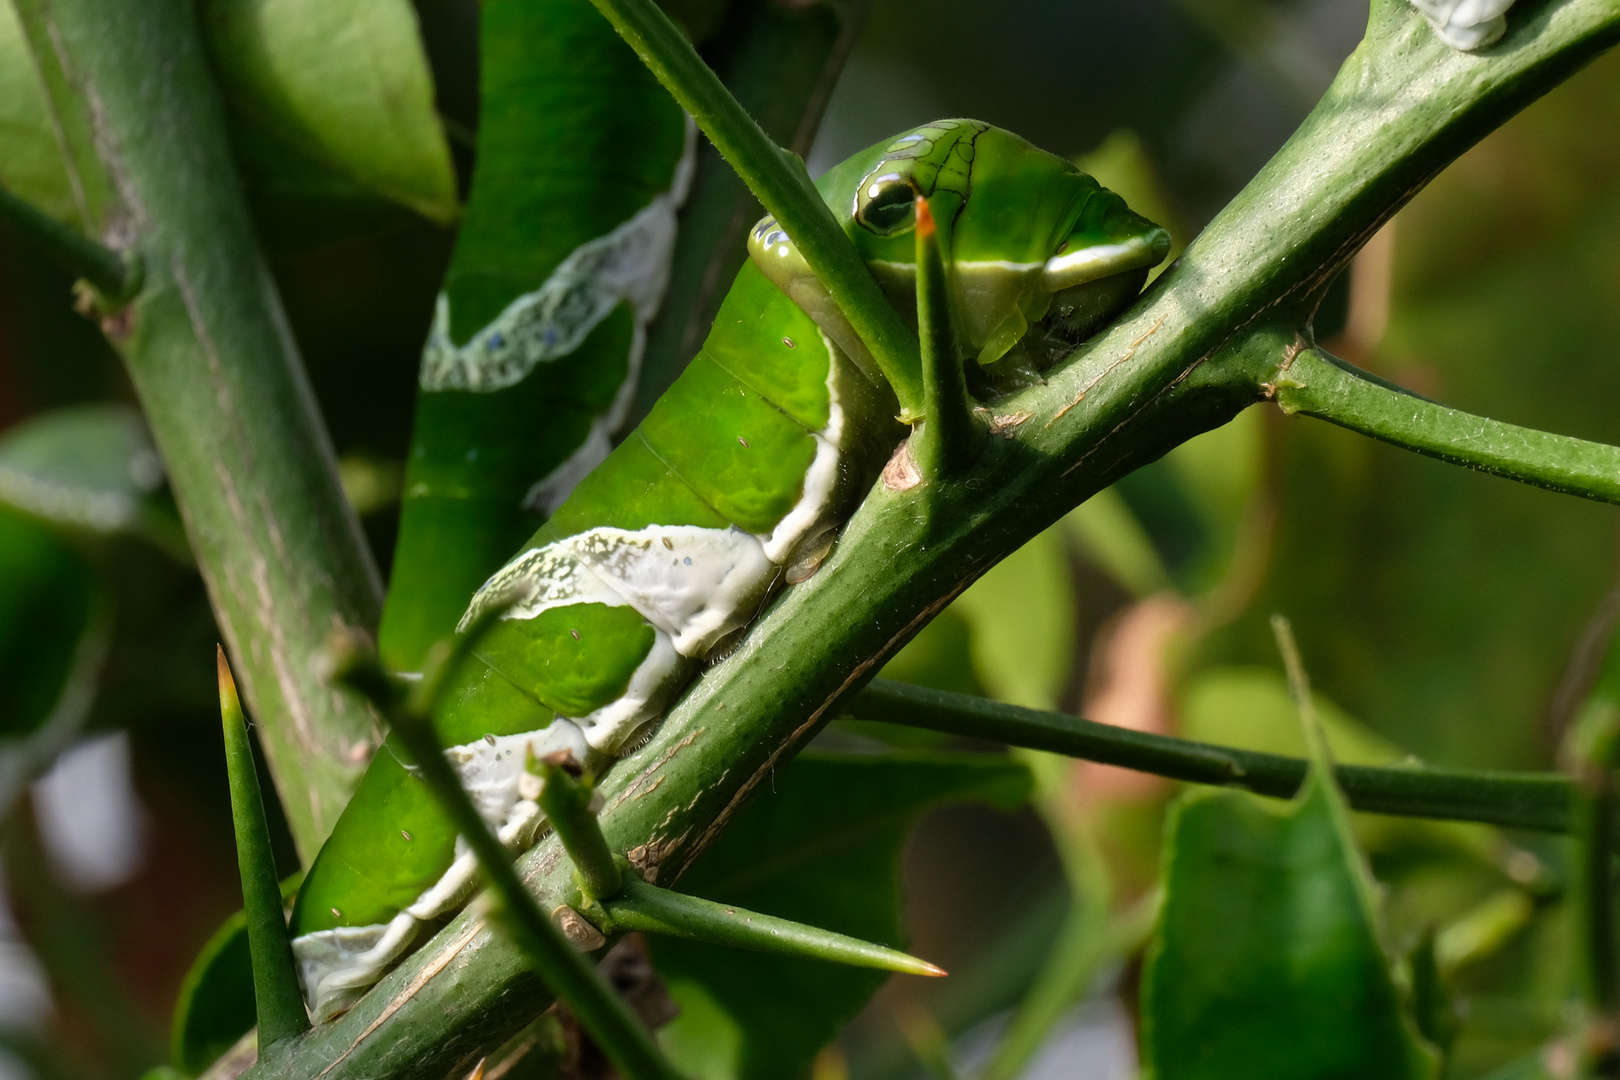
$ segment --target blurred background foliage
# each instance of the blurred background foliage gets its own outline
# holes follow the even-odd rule
[[[1292,619],[1335,753],[1344,761],[1550,768],[1617,605],[1615,511],[1441,465],[1322,424],[1257,407],[1104,491],[991,572],[943,613],[886,669],[887,676],[1194,738],[1298,754],[1304,750],[1268,621],[1274,611]],[[0,790],[10,915],[0,922],[0,1075],[129,1076],[161,1060],[182,974],[238,898],[211,673],[214,626],[122,372],[61,273],[0,233]],[[292,324],[380,565],[387,567],[419,353],[477,143],[477,4],[470,0],[378,4],[365,22],[332,22],[355,5],[283,3],[272,55],[228,50],[245,7],[213,0],[198,5],[212,32],[245,182]],[[988,119],[1080,162],[1187,243],[1287,137],[1361,36],[1366,0],[876,0],[808,162],[813,173],[898,130],[948,114]],[[1620,140],[1620,56],[1609,56],[1550,94],[1447,170],[1368,245],[1325,302],[1316,330],[1331,351],[1468,412],[1604,442],[1620,443]],[[1051,1018],[1024,1076],[1134,1077],[1140,910],[1159,876],[1160,829],[1174,785],[1112,769],[1028,755],[1039,782],[1033,808],[1016,814],[960,805],[933,812],[909,836],[903,870],[911,948],[955,973],[939,984],[892,980],[815,1062],[817,1080],[977,1069],[1044,962],[1065,950],[1074,985],[1045,988]],[[1432,968],[1445,988],[1425,1033],[1452,1046],[1446,1076],[1475,1077],[1530,1052],[1557,1030],[1575,983],[1561,842],[1488,829],[1357,817],[1356,834],[1382,887],[1385,932],[1416,986]],[[940,748],[928,734],[841,722],[823,736],[824,749]],[[370,58],[367,81],[284,63],[332,34]],[[338,133],[384,101],[406,113],[374,143],[347,147]],[[0,125],[21,99],[4,91],[16,58],[0,54]]]

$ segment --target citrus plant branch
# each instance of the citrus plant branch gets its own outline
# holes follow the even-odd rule
[[[161,453],[219,624],[261,735],[295,840],[307,866],[347,801],[373,746],[375,728],[364,703],[319,681],[312,661],[334,626],[374,628],[380,605],[380,582],[356,520],[338,484],[334,455],[248,214],[228,148],[222,106],[199,40],[194,7],[180,0],[108,5],[91,0],[19,0],[18,9],[34,40],[49,40],[66,74],[60,111],[83,110],[93,121],[92,157],[115,194],[90,233],[115,250],[139,252],[145,269],[143,285],[127,306],[106,316],[102,328],[124,360]]]
[[[874,487],[815,577],[784,591],[728,658],[710,667],[670,710],[657,733],[604,777],[601,823],[612,850],[622,851],[645,881],[668,886],[727,824],[743,804],[923,626],[989,567],[1116,478],[1260,400],[1257,373],[1302,332],[1319,293],[1363,242],[1436,172],[1509,117],[1620,38],[1620,7],[1611,0],[1519,0],[1502,43],[1477,56],[1448,49],[1405,0],[1375,0],[1367,39],[1296,134],[1137,304],[1048,376],[1047,384],[990,403],[992,435],[973,467],[947,479],[892,478]],[[456,918],[342,1017],[307,1034],[263,1076],[336,1080],[360,1077],[440,1077],[518,1030],[548,999],[519,956],[473,909]],[[554,904],[570,894],[569,862],[549,839],[520,862],[527,888]]]
[[[1307,760],[1131,730],[1075,717],[879,679],[852,700],[847,712],[858,719],[904,725],[1055,753],[1195,783],[1239,787],[1263,795],[1291,799],[1307,776]],[[1386,767],[1341,765],[1335,767],[1336,780],[1354,809],[1372,813],[1488,823],[1505,827],[1561,833],[1571,830],[1573,793],[1569,779],[1558,773],[1526,773],[1411,766]]]
[[[71,274],[88,282],[110,303],[115,304],[131,298],[139,286],[141,275],[139,259],[132,254],[127,256],[88,238],[76,230],[60,222],[5,189],[0,187],[0,223],[26,244],[43,254]]]
[[[1451,463],[1550,490],[1609,503],[1620,503],[1620,448],[1530,429],[1470,414],[1427,400],[1315,348],[1307,348],[1283,363],[1274,376],[1275,400],[1282,411],[1316,417],[1390,444]]]
[[[651,0],[591,0],[742,177],[769,213],[781,224],[840,307],[894,389],[904,413],[920,418],[923,405],[918,339],[891,304],[817,192],[801,160],[772,141],[712,71],[666,14]]]

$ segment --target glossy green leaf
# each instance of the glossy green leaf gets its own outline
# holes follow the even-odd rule
[[[1395,1080],[1435,1077],[1438,1062],[1415,1031],[1378,938],[1370,881],[1349,836],[1346,811],[1337,790],[1314,775],[1298,800],[1282,806],[1239,792],[1195,791],[1174,806],[1167,828],[1164,909],[1145,968],[1143,992],[1143,1043],[1148,1076],[1168,1080],[1219,1080],[1260,1077],[1270,1080],[1355,1080],[1373,1076]]]
[[[178,521],[154,497],[165,480],[162,464],[139,413],[124,405],[96,404],[60,409],[19,424],[0,437],[0,502],[55,525],[105,534],[167,528],[171,532],[178,531]]]
[[[994,566],[948,609],[962,616],[971,626],[973,669],[984,688],[997,700],[1034,708],[1055,708],[1068,682],[1076,645],[1078,612],[1061,531],[1049,529]]]
[[[237,146],[248,145],[249,185],[274,192],[287,173],[297,188],[315,187],[311,164],[332,175],[333,193],[344,197],[343,182],[411,209],[434,221],[449,222],[457,213],[455,178],[444,134],[434,108],[434,91],[414,12],[408,0],[212,0],[202,5],[203,28],[238,128],[244,129]]]
[[[226,920],[203,947],[183,981],[176,1006],[171,1035],[171,1052],[175,1065],[192,1076],[200,1075],[254,1026],[256,1014],[252,967],[244,912],[239,911]],[[303,878],[299,873],[282,881],[283,900],[290,902]]]
[[[773,788],[760,793],[679,881],[683,891],[898,947],[903,944],[898,856],[912,822],[927,808],[949,801],[977,799],[1009,810],[1028,796],[1030,781],[1025,767],[1001,757],[912,753],[877,756],[834,756],[811,753],[778,771]],[[682,1014],[659,1032],[662,1044],[678,1067],[698,1080],[774,1080],[800,1074],[819,1050],[886,980],[885,973],[655,937],[649,939],[654,961]]]
[[[0,4],[0,186],[61,221],[81,224],[81,215],[58,143],[53,135],[47,100],[13,3]]]

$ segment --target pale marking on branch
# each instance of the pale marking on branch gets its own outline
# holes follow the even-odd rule
[[[604,812],[610,813],[626,800],[632,798],[643,783],[682,750],[691,745],[693,741],[705,732],[706,728],[700,727],[695,729],[669,749],[655,761],[639,774],[629,786],[618,794]]]
[[[320,1072],[314,1080],[319,1080],[329,1074],[447,966],[485,926],[484,921],[480,919],[474,921],[461,935],[410,980],[388,1003],[373,1021],[352,1041],[350,1045]]]
[[[1117,433],[1132,422],[1155,402],[1181,384],[1188,376],[1208,359],[1211,354],[1207,353],[1197,358],[1174,379],[1149,397],[1140,407],[1133,411],[1097,440],[1093,446],[1062,473],[1061,477],[1066,477],[1087,462],[1094,455]]]
[[[1011,414],[995,415],[991,417],[988,429],[990,435],[1004,435],[1015,430],[1034,416],[1030,410],[1020,410]]]
[[[690,827],[674,838],[661,841],[654,835],[647,842],[629,850],[626,854],[627,860],[647,884],[655,884],[661,864],[684,842],[691,832]]]
[[[730,800],[699,837],[694,854],[702,852],[761,781],[771,773],[784,755],[794,748],[802,737],[818,724],[827,710],[870,671],[888,657],[895,646],[942,610],[972,583],[980,575],[975,573],[960,581],[947,593],[927,606],[886,642],[882,649],[856,666],[837,688],[787,739],[781,741],[762,764],[738,789]]]
[[[1118,367],[1132,359],[1137,348],[1157,332],[1169,317],[1169,313],[1165,313],[1143,334],[1131,343],[1124,354],[1097,374],[1092,380],[1082,387],[1075,397],[1061,409],[1044,425],[1043,429],[1050,427],[1082,402],[1085,398],[1098,384]]]
[[[269,578],[269,565],[256,540],[244,506],[235,489],[234,478],[217,456],[214,461],[216,475],[241,539],[249,553],[251,578],[257,598],[259,621],[269,631],[270,661],[286,708],[292,721],[295,741],[311,760],[317,760],[322,748],[312,731],[310,711],[288,655],[288,644]],[[185,270],[175,259],[170,268],[214,381],[216,399],[224,415],[234,419],[236,412],[228,381],[224,378],[217,349],[210,335]],[[235,448],[252,472],[251,447],[238,439]],[[273,540],[285,560],[286,553],[273,519],[266,519]],[[315,820],[324,818],[317,807],[318,794],[312,786],[310,793]],[[247,681],[251,693],[253,681]]]

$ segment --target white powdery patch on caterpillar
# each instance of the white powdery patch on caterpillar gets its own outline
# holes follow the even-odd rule
[[[1500,39],[1506,28],[1505,14],[1515,0],[1409,0],[1431,24],[1442,41],[1458,50],[1469,51],[1485,47]]]
[[[409,949],[423,923],[440,917],[464,905],[478,884],[478,860],[459,836],[452,865],[408,907],[387,923],[327,929],[294,938],[292,945],[300,983],[314,1022],[321,1023],[346,1010]],[[537,803],[541,781],[525,770],[529,756],[541,757],[565,749],[584,763],[590,752],[582,731],[568,720],[558,719],[541,731],[485,739],[447,749],[446,755],[486,821],[507,848],[520,852],[532,846],[544,820]]]
[[[612,702],[583,716],[571,719],[583,730],[585,739],[594,750],[617,757],[626,743],[645,724],[661,715],[670,697],[685,681],[684,674],[691,666],[690,661],[678,654],[667,632],[657,630],[652,648],[635,671],[624,693]]]
[[[554,543],[538,548],[531,548],[519,554],[494,574],[475,594],[457,628],[462,633],[486,610],[496,603],[511,602],[505,618],[531,619],[551,608],[576,604],[600,603],[610,607],[626,606],[629,601],[564,547]]]
[[[668,634],[675,651],[685,657],[702,658],[721,637],[747,624],[755,614],[778,570],[757,538],[738,529],[652,525],[635,531],[604,527],[588,530],[557,542],[622,595],[649,623]]]
[[[630,302],[636,322],[644,327],[656,313],[666,288],[676,231],[676,213],[690,186],[695,160],[695,125],[687,118],[685,146],[668,189],[611,232],[581,244],[562,260],[537,290],[514,299],[492,322],[477,332],[463,346],[452,343],[449,331],[450,312],[447,295],[440,294],[423,356],[419,385],[426,391],[459,390],[490,392],[517,384],[537,365],[569,355],[620,302]]]
[[[786,564],[804,541],[821,533],[833,523],[831,519],[835,511],[847,430],[839,382],[848,375],[843,372],[838,349],[823,331],[818,335],[829,356],[827,383],[830,416],[825,427],[813,435],[817,445],[816,453],[807,472],[800,498],[770,534],[759,537],[766,557],[776,564]]]

